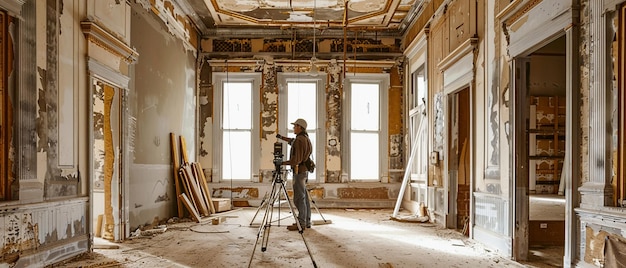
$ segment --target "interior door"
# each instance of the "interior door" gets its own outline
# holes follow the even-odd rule
[[[527,132],[529,115],[528,95],[528,76],[530,65],[529,59],[525,58],[515,58],[513,65],[513,73],[512,77],[514,77],[512,110],[514,114],[512,124],[514,133],[513,136],[513,189],[512,193],[513,229],[513,258],[518,261],[528,260],[528,251],[529,227],[528,223],[529,217],[529,177],[528,136]]]

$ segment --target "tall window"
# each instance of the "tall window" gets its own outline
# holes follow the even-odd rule
[[[386,75],[384,77],[369,75],[348,78],[346,90],[346,100],[347,116],[345,121],[347,132],[345,137],[349,154],[346,158],[347,169],[350,180],[363,181],[380,181],[383,176],[387,173],[387,150],[388,146],[387,129],[387,114],[386,109],[381,109],[387,101],[387,95],[388,79]]]
[[[284,130],[279,133],[287,133],[289,137],[295,137],[291,123],[300,118],[307,120],[307,126],[306,130],[311,141],[313,150],[311,156],[316,164],[316,170],[308,176],[309,180],[317,180],[319,176],[323,176],[324,164],[324,148],[319,146],[317,141],[322,139],[323,132],[318,131],[319,123],[324,121],[324,114],[319,112],[324,110],[319,106],[325,102],[318,101],[323,95],[324,89],[322,80],[318,78],[304,77],[294,74],[279,74],[281,88],[287,89],[280,92],[281,96],[279,101],[281,113],[279,117],[280,122],[279,127]]]
[[[250,181],[253,176],[252,172],[257,169],[258,163],[252,161],[252,156],[257,154],[258,140],[253,137],[258,137],[257,120],[258,111],[257,102],[253,101],[258,96],[258,77],[254,77],[238,74],[215,74],[216,90],[214,95],[216,99],[216,116],[219,116],[220,125],[219,130],[215,135],[214,141],[221,141],[221,144],[213,144],[217,149],[215,150],[214,167],[220,167],[215,174],[222,180],[231,180]]]
[[[426,180],[427,176],[428,155],[427,128],[426,103],[426,91],[427,93],[425,71],[424,66],[422,66],[411,74],[411,97],[409,114],[410,122],[411,151],[414,145],[418,147],[411,166],[412,169],[411,174],[415,174],[416,178],[411,179]]]

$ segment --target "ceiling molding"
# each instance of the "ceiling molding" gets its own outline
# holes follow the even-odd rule
[[[258,28],[311,27],[314,23],[325,28],[374,27],[397,30],[400,23],[408,13],[407,11],[417,4],[421,5],[425,0],[413,0],[409,1],[397,0],[361,0],[357,1],[335,0],[319,0],[297,1],[275,0],[254,1],[244,0],[175,0],[188,2],[192,6],[198,6],[202,3],[208,10],[207,15],[213,18],[215,25],[206,25],[207,29],[232,26]]]
[[[222,27],[220,28],[208,29],[207,33],[202,38],[287,38],[291,39],[294,32],[300,35],[305,34],[305,30],[301,28],[267,28],[259,29],[240,27]],[[398,30],[382,30],[378,31],[360,27],[362,28],[347,28],[346,31],[348,38],[354,38],[356,34],[360,38],[399,38],[401,34]],[[344,29],[329,28],[323,29],[318,29],[317,37],[322,38],[344,38]]]
[[[350,66],[364,67],[381,68],[389,68],[394,67],[398,61],[390,60],[381,61],[365,60],[317,60],[315,65],[322,67],[326,66],[333,62],[340,64],[344,64]],[[260,65],[266,62],[264,59],[243,59],[221,60],[214,60],[206,60],[213,67],[247,67]],[[311,60],[273,60],[273,64],[277,66],[305,67],[311,65]]]
[[[198,14],[194,9],[189,3],[188,1],[184,0],[173,0],[174,3],[179,6],[182,12],[188,16],[198,29],[199,32],[203,33],[203,34],[208,32],[208,29],[203,22]]]

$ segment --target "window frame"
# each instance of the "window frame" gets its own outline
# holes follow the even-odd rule
[[[314,77],[302,73],[290,72],[288,73],[278,73],[278,80],[279,106],[278,123],[279,133],[293,133],[290,122],[288,122],[288,83],[292,82],[311,83],[316,83],[316,107],[317,111],[315,120],[317,128],[315,130],[315,137],[316,143],[313,149],[314,154],[313,159],[316,165],[315,172],[315,177],[309,176],[309,182],[316,182],[321,183],[325,181],[325,148],[326,132],[324,127],[326,120],[326,111],[325,107],[326,99],[325,100],[326,84],[325,75]],[[288,159],[288,146],[284,146],[284,154]],[[305,118],[308,122],[312,119]],[[311,130],[307,128],[307,133]]]
[[[414,139],[417,138],[417,134],[420,130],[419,125],[416,125],[415,119],[422,114],[425,126],[424,125],[425,135],[422,139],[428,140],[428,119],[427,114],[428,106],[427,108],[428,94],[428,82],[426,64],[422,62],[410,75],[411,80],[410,87],[410,94],[411,94],[408,113],[410,148],[409,152],[420,142]],[[421,181],[426,182],[428,169],[428,151],[427,148],[425,152],[416,152],[411,168],[411,174],[417,174],[418,171],[425,171],[426,177],[422,178],[415,178],[411,177],[411,181]],[[421,84],[416,82],[419,76],[423,77],[423,81]],[[424,91],[423,101],[420,97],[420,90]],[[425,165],[423,170],[420,169],[420,165]],[[428,146],[426,143],[426,145],[422,144],[421,146]],[[425,155],[418,155],[422,153]]]
[[[259,118],[260,110],[260,97],[261,73],[240,73],[218,72],[213,74],[213,86],[214,90],[213,94],[214,106],[213,145],[213,166],[212,175],[214,181],[223,182],[240,182],[245,183],[254,181],[255,175],[258,172],[260,165],[259,161],[255,161],[256,156],[260,155],[260,138],[259,140],[260,130]],[[252,106],[251,111],[251,128],[250,169],[250,179],[224,179],[222,168],[223,161],[222,157],[223,151],[223,135],[224,131],[223,116],[223,84],[227,82],[233,83],[236,82],[251,82],[251,102]]]
[[[370,182],[374,183],[389,182],[388,155],[389,142],[388,131],[388,111],[390,79],[389,74],[351,74],[345,78],[344,84],[343,113],[342,142],[342,161],[344,181],[357,182]],[[379,164],[379,174],[377,180],[352,178],[351,153],[350,155],[351,148],[351,110],[352,84],[363,84],[361,83],[378,84],[380,93],[379,98],[379,156],[378,162]]]

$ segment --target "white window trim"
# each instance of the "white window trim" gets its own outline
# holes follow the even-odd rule
[[[324,182],[325,174],[325,151],[326,129],[324,128],[326,119],[326,109],[325,105],[326,101],[325,87],[326,85],[325,76],[312,77],[301,73],[278,73],[279,108],[278,121],[279,133],[287,133],[291,126],[291,122],[287,122],[286,117],[287,119],[288,106],[283,104],[287,104],[287,82],[300,82],[304,83],[309,82],[313,82],[317,83],[316,89],[317,105],[317,112],[315,136],[317,142],[316,145],[314,159],[316,166],[316,178],[309,178],[310,181],[321,183]],[[286,158],[288,158],[288,154],[285,152]],[[311,120],[307,118],[306,120]]]
[[[389,159],[388,152],[388,106],[389,97],[388,97],[390,82],[389,74],[350,74],[345,79],[344,89],[343,108],[342,143],[342,160],[343,172],[342,176],[353,182],[365,182],[380,183],[378,182],[389,183],[388,159]],[[354,179],[351,177],[350,150],[351,146],[350,137],[351,124],[350,123],[351,113],[351,105],[350,101],[352,92],[352,83],[375,83],[379,84],[380,94],[379,106],[380,118],[379,122],[380,126],[379,145],[379,180],[364,180]]]
[[[249,180],[233,180],[233,182],[240,182],[245,183],[252,182],[258,175],[258,171],[261,164],[256,160],[260,154],[260,147],[259,130],[260,126],[259,122],[260,106],[259,101],[260,95],[261,73],[213,73],[214,96],[213,100],[214,106],[213,144],[213,167],[212,174],[213,178],[220,182],[231,181],[222,179],[222,150],[223,130],[222,115],[223,105],[222,101],[223,95],[223,82],[252,82],[252,121],[251,144],[251,172]]]

